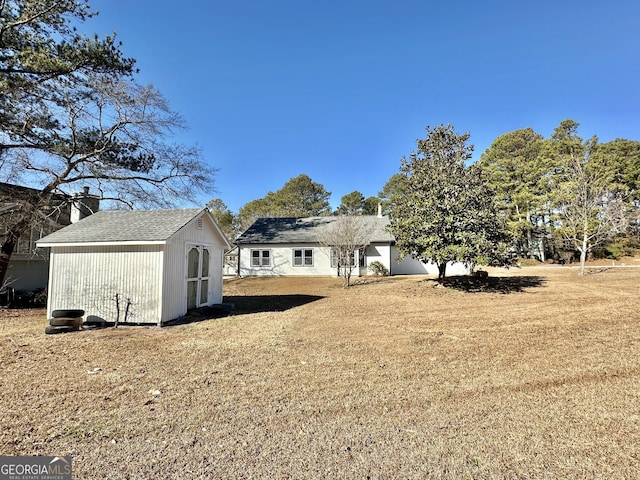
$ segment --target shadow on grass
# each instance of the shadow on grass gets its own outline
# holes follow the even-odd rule
[[[225,317],[232,315],[257,313],[264,312],[281,312],[325,298],[321,296],[305,295],[259,295],[255,296],[224,296],[224,304],[198,308],[189,310],[185,316],[166,322],[163,326],[167,327],[186,324]]]
[[[598,267],[600,268],[592,267],[585,267],[585,271],[584,274],[587,275],[591,275],[603,273],[608,271],[611,270],[611,267]]]
[[[442,285],[446,287],[470,293],[500,293],[505,294],[522,292],[528,288],[533,288],[543,286],[545,282],[543,277],[533,276],[495,277],[480,278],[469,276],[456,276],[452,277],[447,277],[442,281]]]
[[[292,295],[267,295],[245,296],[225,296],[224,299],[225,304],[233,304],[233,314],[245,314],[265,312],[280,312],[311,303],[324,298],[323,296],[296,294]]]

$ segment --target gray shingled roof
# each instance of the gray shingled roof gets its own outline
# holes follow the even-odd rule
[[[290,243],[294,244],[305,243],[318,243],[323,228],[336,221],[339,217],[325,217],[285,218],[258,218],[253,225],[236,239],[235,244],[275,244]],[[385,229],[389,223],[389,217],[363,216],[362,219],[373,225],[373,230],[371,242],[394,242],[394,237]]]
[[[142,243],[166,240],[183,227],[199,213],[203,211],[202,207],[197,209],[134,211],[101,211],[87,217],[74,224],[61,229],[39,240],[37,244],[66,244],[102,242],[106,243],[121,242],[138,242]]]

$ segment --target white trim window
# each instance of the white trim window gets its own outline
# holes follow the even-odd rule
[[[270,250],[251,250],[251,267],[267,267],[271,265],[271,260]]]
[[[331,248],[331,268],[338,268],[343,267],[346,265],[341,265],[339,260],[340,256],[344,254],[339,248]],[[349,252],[350,265],[347,266],[354,268],[355,266],[355,256],[356,252]]]
[[[313,249],[293,249],[293,258],[292,263],[294,267],[313,267]]]

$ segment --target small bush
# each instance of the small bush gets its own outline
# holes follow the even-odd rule
[[[519,258],[517,262],[520,266],[536,266],[541,264],[542,263],[538,260],[534,258]]]
[[[617,260],[624,256],[625,256],[625,251],[618,245],[615,244],[604,247],[593,248],[592,254],[593,258],[598,259],[610,259]]]
[[[389,275],[389,271],[388,270],[382,263],[378,261],[374,261],[369,265],[369,269],[371,270],[374,275],[388,276]]]
[[[640,249],[640,240],[637,236],[631,235],[626,236],[619,236],[613,241],[603,246],[593,249],[593,258],[599,258],[612,259],[616,260],[626,256],[635,256]]]

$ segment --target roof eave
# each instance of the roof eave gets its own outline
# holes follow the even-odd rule
[[[63,247],[86,246],[111,246],[134,245],[164,245],[168,242],[165,240],[155,240],[151,241],[124,241],[102,242],[36,242],[37,247]]]

